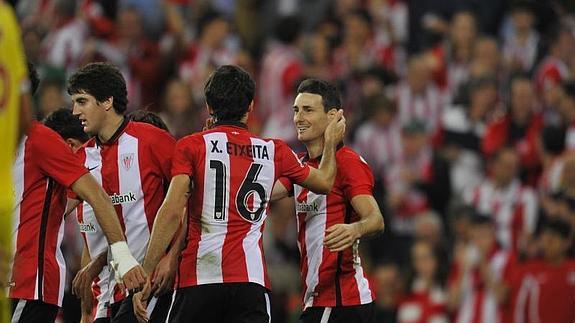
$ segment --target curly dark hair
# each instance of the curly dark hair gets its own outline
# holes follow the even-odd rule
[[[300,83],[297,89],[297,94],[304,93],[316,94],[322,96],[322,103],[324,107],[324,111],[327,112],[334,108],[338,109],[342,109],[341,99],[340,94],[336,87],[325,81],[317,79],[306,79]]]
[[[91,63],[86,65],[73,74],[69,79],[67,91],[69,95],[84,93],[94,96],[97,102],[102,102],[111,97],[113,98],[113,107],[117,114],[123,114],[126,110],[128,102],[127,95],[126,83],[118,68],[113,65],[108,63],[99,62],[97,63]]]
[[[230,65],[223,65],[215,70],[210,76],[205,84],[204,91],[207,105],[213,110],[213,114],[217,121],[239,121],[247,112],[255,94],[255,83],[251,76],[244,70],[238,66]]]
[[[73,115],[72,111],[68,108],[61,108],[54,111],[47,116],[43,121],[44,125],[45,125],[55,131],[64,139],[74,139],[78,140],[83,143],[89,139],[89,135],[84,132],[83,127],[78,117]]]

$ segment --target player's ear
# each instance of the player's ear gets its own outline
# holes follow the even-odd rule
[[[331,108],[329,111],[327,111],[328,118],[331,120],[331,118],[333,118],[336,114],[338,110],[336,107]]]
[[[207,104],[206,103],[206,108],[210,116],[212,116],[214,114],[214,110]]]
[[[102,101],[101,105],[102,104],[107,112],[108,111],[112,108],[113,108],[113,96],[110,96],[110,97],[103,101]]]
[[[249,112],[251,113],[253,111],[254,107],[254,100],[252,100],[249,106],[248,111]]]

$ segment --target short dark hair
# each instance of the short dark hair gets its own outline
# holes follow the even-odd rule
[[[304,93],[308,93],[320,95],[322,98],[322,103],[324,107],[324,111],[327,112],[333,108],[340,109],[342,108],[341,99],[340,94],[336,87],[329,83],[325,81],[317,79],[310,79],[305,80],[300,83],[297,89],[297,94]]]
[[[552,126],[546,126],[541,132],[540,136],[541,140],[544,150],[554,155],[559,155],[565,150],[565,146],[566,130],[564,127]]]
[[[44,125],[50,128],[58,133],[64,140],[69,139],[74,139],[78,140],[83,143],[89,139],[89,135],[84,132],[83,127],[78,117],[73,115],[72,111],[68,108],[61,108],[54,111],[47,116],[43,121]]]
[[[128,119],[132,121],[145,123],[150,124],[158,128],[163,130],[168,131],[168,127],[160,117],[156,114],[150,111],[142,110],[135,110],[127,115]]]
[[[571,236],[572,230],[572,229],[569,223],[562,219],[556,218],[555,219],[551,219],[546,222],[542,228],[542,232],[550,232],[559,236],[563,239],[567,239]]]
[[[213,116],[219,121],[239,121],[247,112],[255,94],[255,83],[251,76],[244,70],[238,66],[230,65],[223,65],[216,69],[209,77],[205,85],[204,90],[207,105],[213,110]]]
[[[81,68],[69,78],[67,93],[71,95],[74,94],[86,93],[95,97],[98,102],[102,102],[111,97],[113,98],[113,107],[117,114],[123,114],[126,110],[128,102],[127,95],[126,83],[118,68],[113,65],[108,63],[99,62],[88,64]]]

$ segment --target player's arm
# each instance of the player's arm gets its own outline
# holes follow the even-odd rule
[[[336,159],[335,154],[337,145],[342,142],[345,132],[345,118],[343,115],[343,110],[339,110],[332,119],[326,129],[324,135],[324,146],[321,161],[318,169],[310,168],[310,172],[308,176],[300,185],[316,193],[325,194],[329,193],[335,181],[336,169]]]
[[[137,261],[132,255],[125,240],[119,220],[109,197],[103,189],[97,182],[92,175],[86,173],[74,182],[71,186],[72,191],[78,195],[83,200],[89,203],[93,208],[96,218],[108,241],[115,265],[115,269],[122,278],[127,289],[138,289],[142,287],[146,280],[146,275]]]
[[[272,193],[270,200],[270,202],[274,202],[280,200],[284,198],[289,197],[289,191],[281,180],[276,180],[275,184],[273,188]]]
[[[158,211],[153,227],[148,248],[143,265],[145,270],[148,274],[152,274],[156,266],[160,260],[165,254],[166,249],[172,240],[176,232],[180,226],[183,214],[187,202],[190,179],[189,175],[177,175],[172,178],[165,200]]]
[[[68,197],[67,199],[66,210],[64,216],[67,217],[81,202],[80,200],[73,198]]]
[[[360,216],[360,220],[350,224],[337,224],[330,227],[326,230],[326,235],[324,240],[324,244],[331,252],[338,252],[351,247],[356,240],[362,237],[382,231],[384,228],[383,216],[376,201],[372,195],[357,195],[351,199],[351,204],[356,213]]]
[[[93,294],[92,296],[91,286],[94,279],[102,270],[106,264],[107,256],[107,252],[104,252],[94,259],[95,260],[90,259],[89,253],[86,244],[84,245],[81,262],[82,269],[77,273],[72,283],[72,293],[81,299],[81,305],[82,315],[91,315],[92,309],[92,302]]]

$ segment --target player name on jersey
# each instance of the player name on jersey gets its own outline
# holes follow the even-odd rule
[[[229,155],[240,156],[246,156],[250,158],[263,159],[270,160],[267,146],[261,145],[243,145],[237,144],[230,142],[225,142],[226,150]],[[225,153],[219,146],[219,140],[210,140],[212,146],[211,151],[213,153]]]

